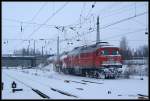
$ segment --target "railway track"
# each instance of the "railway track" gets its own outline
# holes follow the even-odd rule
[[[54,77],[56,78],[53,77],[40,75],[42,76],[45,77],[52,79],[59,80],[63,81],[67,83],[71,82],[76,83],[82,84],[86,85],[88,83],[78,81],[70,80],[62,79]],[[30,72],[23,71],[23,73],[28,73]],[[35,74],[35,73],[32,73],[32,75]],[[36,73],[37,76],[40,74],[38,74]]]
[[[34,92],[43,98],[50,99],[52,99],[47,95],[45,94],[41,91],[35,88],[34,88],[27,84],[22,81],[19,80],[13,77],[8,74],[5,73],[7,76],[13,80],[15,80],[20,83],[29,88]]]
[[[27,85],[31,86],[31,90],[40,96],[41,98],[46,99],[57,99],[57,94],[58,96],[59,94],[59,98],[68,99],[68,98],[73,99],[83,98],[85,97],[81,95],[82,93],[84,94],[87,89],[88,92],[88,87],[93,84],[93,87],[95,84],[96,88],[99,84],[103,84],[105,82],[96,82],[96,80],[88,79],[85,78],[73,79],[72,80],[70,78],[65,79],[65,78],[57,77],[62,79],[52,80],[53,78],[50,81],[50,79],[42,77],[42,78],[38,76],[32,75],[32,79],[31,76],[31,75],[17,71],[13,72],[11,71],[6,73],[10,74],[9,75],[18,80],[22,82]],[[134,94],[130,93],[132,94],[117,94],[116,96],[122,97],[127,96],[132,98],[135,97],[141,99],[147,99],[148,97],[148,96],[141,94]],[[64,86],[65,89],[64,89],[60,86],[59,88],[59,85],[63,84],[65,84],[64,81],[68,82]],[[49,82],[42,82],[43,80],[47,80]],[[61,84],[58,85],[55,85],[53,85],[57,83],[57,82]],[[42,89],[43,85],[45,88],[46,89]],[[34,84],[35,83],[38,85],[34,86]],[[77,91],[75,91],[73,92],[70,91],[75,90]],[[55,82],[56,81],[56,83],[52,83],[50,82]],[[67,84],[69,81],[70,83],[71,84]],[[33,86],[32,84],[31,82],[33,82]],[[21,79],[17,78],[20,77]],[[56,96],[53,95],[56,94]],[[61,94],[62,97],[60,97]],[[16,75],[11,75],[14,74]],[[37,79],[40,78],[42,79]],[[73,84],[76,83],[78,84]],[[69,79],[71,80],[67,80]],[[29,81],[26,81],[27,80]],[[86,89],[83,89],[84,88]],[[83,90],[85,91],[82,91]]]
[[[64,82],[69,83],[71,82],[80,84],[87,85],[87,83],[78,81],[72,80],[62,79],[58,78],[54,77],[56,78],[48,76],[42,76],[45,77],[52,79],[64,81]],[[23,73],[26,73],[24,70]],[[32,75],[34,74],[36,73],[32,73]],[[38,77],[38,74],[37,75]]]
[[[41,85],[46,88],[48,88],[46,90],[48,91],[43,91],[43,90],[38,88],[37,90],[37,87],[32,87],[28,84],[24,82],[17,79],[18,78],[13,77],[8,74],[6,74],[6,75],[19,82],[22,84],[26,85],[27,87],[32,88],[30,89],[39,95],[43,98],[49,99],[53,99],[50,97],[51,96],[46,94],[50,94],[45,92],[49,91],[54,93],[55,91],[55,94],[58,93],[62,95],[63,96],[67,96],[71,98],[79,98],[77,96],[68,92],[62,90],[55,87],[50,86],[42,83],[43,82],[37,82],[37,81],[30,78],[26,77],[25,78],[37,84],[40,84],[41,87]],[[65,98],[67,97],[62,97]]]
[[[80,81],[91,83],[100,84],[104,84],[102,83],[96,82],[84,80],[82,80]]]
[[[54,78],[50,78],[53,79],[61,80],[67,83],[74,82],[72,83],[77,83],[85,85],[87,85],[87,83],[102,84],[104,83],[95,82],[87,80],[76,81],[74,80],[69,80],[57,78],[56,77]],[[48,75],[48,77],[49,77],[49,76]]]
[[[49,99],[51,98],[37,89],[35,89],[31,88],[33,89],[31,90],[35,92],[43,98],[45,98]]]
[[[51,90],[58,92],[65,95],[70,96],[77,98],[78,98],[78,97],[69,93],[59,90],[60,89],[51,88]]]

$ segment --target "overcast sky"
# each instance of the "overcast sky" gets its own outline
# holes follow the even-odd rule
[[[29,42],[24,40],[31,39],[36,39],[36,49],[39,49],[41,52],[41,47],[46,44],[44,51],[50,53],[56,53],[56,48],[57,36],[59,36],[61,41],[60,46],[60,51],[69,51],[75,47],[87,44],[91,44],[95,43],[96,38],[96,20],[98,15],[100,19],[100,39],[103,41],[108,41],[111,45],[119,46],[119,42],[124,35],[127,38],[129,47],[132,48],[137,48],[143,45],[148,45],[148,35],[145,35],[146,29],[148,26],[148,2],[2,2],[2,53],[4,54],[11,53],[15,50],[23,48],[28,48]],[[108,27],[104,28],[106,26],[127,18],[135,16],[136,15],[138,16],[128,20],[112,25]],[[30,41],[30,48],[33,48],[33,41]],[[46,39],[46,41],[38,40],[40,39]],[[66,44],[71,42],[74,44]],[[95,31],[88,33],[93,30]],[[62,41],[66,39],[69,40]],[[77,41],[79,39],[82,41]],[[139,16],[137,15],[142,14]],[[59,27],[64,26],[66,27]],[[56,29],[59,28],[60,30]]]

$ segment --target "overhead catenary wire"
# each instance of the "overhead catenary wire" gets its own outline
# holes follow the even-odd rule
[[[117,41],[119,40],[114,40],[114,38],[117,38],[122,36],[123,34],[123,36],[131,34],[136,34],[136,32],[140,32],[145,30],[145,28],[141,28],[143,29],[140,29],[128,32],[119,34],[117,35],[115,35],[108,37],[102,39],[104,40]],[[144,40],[128,40],[131,41],[146,41]],[[95,40],[93,41],[87,40],[91,42],[97,42]]]
[[[50,28],[55,28],[55,26],[66,27],[72,27],[70,26],[74,27],[77,26],[81,24],[84,24],[85,22],[85,21],[81,23],[82,22],[80,22],[76,24],[62,25],[64,26],[60,25],[56,25],[42,24],[34,22],[24,21],[13,19],[5,18],[1,20],[3,20],[10,21],[18,23],[22,23],[21,22],[25,24],[31,24],[39,26],[46,26]],[[87,21],[89,19],[88,17]],[[80,18],[79,17],[79,19],[80,19]],[[79,26],[79,28],[80,28],[80,27]]]
[[[119,37],[124,36],[131,34],[136,34],[136,32],[141,32],[145,30],[145,28],[141,28],[143,29],[139,29],[132,31],[130,31],[128,32],[115,35],[104,38],[103,40],[111,40]],[[145,41],[143,40],[129,40],[132,41]],[[115,39],[115,41],[116,41],[116,40]]]
[[[85,20],[81,23],[76,24],[76,26],[80,24],[84,24],[86,21],[90,19],[90,17],[88,17],[93,8],[91,8],[88,13]],[[109,5],[107,8],[111,9],[112,7],[116,5],[117,4],[111,4],[113,5]],[[106,8],[105,8],[101,10],[101,12],[105,11]],[[94,5],[95,7],[96,2],[93,2],[95,3],[91,5]],[[84,6],[85,6],[85,5],[84,4]]]
[[[119,37],[123,35],[127,35],[137,33],[135,32],[140,32],[145,30],[145,28],[141,28],[143,29],[134,30],[136,31],[131,31],[129,32],[116,35],[105,38],[104,37],[104,41],[105,39],[109,39],[114,38],[119,36]]]
[[[21,22],[25,24],[31,24],[39,26],[40,25],[46,26],[50,28],[54,28],[55,26],[59,26],[64,27],[61,25],[56,25],[42,24],[34,22],[24,21],[14,19],[4,18],[2,20],[10,21],[18,23],[22,23]],[[116,12],[115,12],[112,14],[106,16],[102,16],[101,19],[106,19],[104,18],[111,17],[113,15],[115,15],[125,12],[121,10],[126,10],[126,11],[130,10],[125,8],[128,8],[126,6],[128,5],[125,5],[120,8],[116,10],[118,11]],[[80,24],[86,23],[84,21],[83,23],[71,24],[63,26],[66,27],[74,26],[74,27]],[[132,4],[130,5],[128,6],[130,6],[134,5]],[[120,12],[118,12],[119,9]],[[145,4],[144,3],[144,5],[145,5]],[[141,6],[142,6],[142,5],[141,4]]]
[[[34,20],[40,13],[42,10],[47,4],[47,2],[45,2],[39,9],[35,14],[30,21]]]
[[[35,14],[29,22],[33,21],[37,16],[40,12],[45,6],[47,3],[46,1]],[[29,27],[27,24],[23,29],[22,23],[23,25],[23,22],[21,21],[21,32]],[[11,20],[14,21],[18,22],[18,20]],[[19,34],[19,33],[18,32],[18,34]]]
[[[79,16],[80,22],[79,23],[81,27],[81,24],[85,23],[85,21],[81,23],[81,14],[83,17],[82,12],[83,14],[83,9],[85,5],[85,4],[84,2],[83,7],[81,11],[80,18]],[[68,29],[70,29],[74,31],[76,33],[77,33],[78,36],[78,31],[75,30],[77,29],[73,29],[78,27],[68,27]],[[64,27],[67,28],[65,26],[61,27],[64,28]],[[78,39],[76,40],[79,40],[79,36]],[[96,3],[95,1],[94,5]],[[81,28],[80,26],[79,28]],[[78,25],[78,24],[77,23],[77,25]],[[58,28],[57,27],[57,29],[58,29]],[[59,29],[60,31],[60,28]],[[79,29],[78,28],[78,30],[79,30]],[[62,32],[63,32],[63,31],[62,30]],[[64,32],[64,34],[65,34],[65,33]],[[66,38],[65,39],[66,41]]]
[[[111,10],[115,5],[116,7],[116,2],[112,4],[107,6],[107,8],[108,9],[104,8],[98,12],[101,12],[97,14],[102,15],[103,12],[106,12],[106,10]]]
[[[111,25],[107,27],[107,25],[106,26],[102,26],[108,28],[108,27],[113,26],[113,25]],[[91,31],[88,32],[91,33],[95,31],[95,29]],[[76,27],[76,26],[79,27],[76,25],[70,27]],[[51,26],[52,28],[54,28],[54,26],[56,26],[55,24],[54,26]],[[79,29],[76,29],[77,32]],[[135,7],[135,6],[132,6],[132,7]],[[44,26],[48,24],[43,25]],[[85,35],[87,35],[87,33]],[[115,25],[115,22],[114,25]],[[67,29],[67,26],[66,29]],[[133,4],[132,4],[133,5]],[[112,23],[113,24],[113,23]],[[42,24],[41,24],[42,25]],[[49,26],[50,27],[50,26]],[[69,28],[69,27],[68,27]],[[105,29],[105,28],[104,29]],[[80,34],[79,34],[80,35]],[[82,36],[82,35],[81,36]],[[79,37],[79,36],[78,37]]]
[[[46,20],[45,23],[42,24],[29,21],[24,21],[13,19],[5,18],[1,20],[5,20],[10,21],[21,23],[20,22],[28,24],[33,24],[41,26],[46,26],[51,27],[58,26],[62,26],[60,25],[51,25],[45,24],[46,22],[47,21],[51,19],[49,16],[49,19]],[[64,6],[66,6],[68,2],[66,3],[55,12],[51,15],[52,18],[55,14],[56,16],[56,13],[60,11],[60,10],[64,8]],[[39,10],[33,17],[31,20],[34,20],[36,17],[46,4],[43,4],[43,5]],[[71,25],[65,25],[68,26],[73,26]]]
[[[81,8],[80,19],[79,17],[80,21],[80,29],[81,27],[81,22],[82,20],[81,19],[83,15],[83,11],[85,8],[86,2],[84,2],[83,5],[82,10]]]
[[[113,23],[109,25],[107,25],[99,29],[104,29],[108,27],[119,23],[124,21],[129,20],[135,17],[137,17],[135,16],[135,15],[128,18],[123,19],[119,21]],[[138,15],[136,16],[140,16],[144,14],[148,12],[144,12],[145,13],[136,14]],[[92,33],[93,31],[97,31],[95,30],[94,30],[90,32],[86,32],[88,33]],[[133,5],[133,4],[132,3],[132,5]]]
[[[103,19],[114,16],[115,15],[122,14],[120,13],[125,13],[125,11],[128,11],[132,8],[126,7],[128,5],[125,5],[116,10],[113,10],[111,14],[111,12],[107,15],[106,16],[102,16],[101,19]],[[129,5],[128,6],[132,7],[133,4]],[[116,13],[116,11],[117,11],[117,12]]]
[[[79,27],[75,27],[81,24],[84,24],[85,22],[80,23],[80,22],[75,24],[61,25],[54,25],[46,24],[42,24],[34,22],[24,21],[14,19],[4,18],[5,19],[1,19],[4,20],[18,23],[22,23],[21,22],[25,24],[28,24],[28,27],[31,23],[31,25],[44,26],[50,28],[55,28],[56,26],[63,27],[70,27],[81,28]],[[14,27],[13,26],[12,24],[10,27]],[[14,26],[15,27],[21,27],[19,26]],[[76,23],[78,21],[77,19]],[[3,26],[4,26],[4,25],[3,24]]]
[[[59,9],[46,19],[43,24],[42,23],[39,27],[32,31],[32,32],[29,36],[28,34],[28,38],[32,36],[34,33],[35,35],[36,30],[37,31],[45,24],[51,19],[59,12],[69,3],[67,1],[66,3],[62,5]],[[20,44],[23,44],[24,40],[23,42]]]
[[[11,19],[3,19],[6,20],[11,21],[20,22],[21,24],[21,32],[30,26],[26,25],[23,29],[23,25],[22,27],[23,23],[36,24],[34,23],[29,22],[32,21],[33,21],[44,7],[47,3],[45,2],[40,8],[38,11],[37,13],[36,11],[36,13],[32,18],[31,20],[27,22],[17,20]]]
[[[141,16],[147,13],[148,12],[142,12],[144,13],[140,13],[135,16],[133,16],[126,18],[120,20],[115,22],[102,27],[99,29],[105,29],[111,26],[118,24],[122,22],[124,22],[136,17]],[[93,29],[93,30],[86,33],[86,35],[91,33],[97,30],[95,29]],[[77,37],[77,36],[73,37],[70,39],[73,39]],[[80,37],[84,35],[83,34],[81,35],[80,36]]]
[[[43,26],[43,24],[47,24],[46,23],[50,20],[59,12],[69,3],[67,1],[64,5],[59,8],[59,9],[46,19],[42,25],[41,25],[32,32],[28,37],[30,37]]]
[[[46,1],[39,9],[35,14],[30,21],[33,21],[38,15],[46,5],[47,3]],[[28,27],[28,25],[24,27],[24,29]]]
[[[88,13],[86,17],[87,19],[89,15],[92,11],[95,6],[96,2],[94,2],[91,7],[91,8]]]
[[[125,21],[128,20],[132,19],[132,18],[140,16],[147,13],[148,12],[144,12],[144,13],[137,14],[137,16],[133,16],[128,18],[123,19],[114,23],[108,25],[101,28],[100,29],[104,28],[104,29],[111,26]],[[96,30],[94,30],[89,32],[90,34],[92,32]],[[62,39],[62,41],[63,41],[63,40]]]
[[[50,27],[53,28],[55,27],[53,26],[62,26],[60,25],[53,25],[45,24],[35,23],[37,22],[24,21],[13,19],[5,18],[1,20],[3,20],[10,21],[18,23],[22,23],[21,22],[25,24],[26,24],[30,25],[28,24],[35,25],[40,26],[40,25],[49,27],[50,29]],[[69,25],[65,25],[68,26],[73,26],[71,24]],[[74,24],[73,23],[73,25],[74,25]]]
[[[105,26],[99,29],[104,29],[113,25],[115,25],[122,22],[129,20],[135,17],[143,15],[147,13],[148,12],[142,12],[144,13],[140,13],[135,15],[128,18],[123,19],[113,23]],[[141,29],[137,30],[137,32],[139,31],[143,31],[145,29]],[[131,33],[133,32],[127,32],[129,33],[124,33],[126,34]],[[96,30],[94,30],[90,32],[88,33],[90,33],[94,31]],[[136,31],[132,31],[135,32],[136,32]],[[83,36],[84,36],[84,35],[83,34]]]
[[[123,22],[131,19],[145,14],[149,12],[144,12],[139,14],[138,14],[135,16],[133,16],[126,18],[123,19],[113,23],[105,26],[100,29],[104,29],[110,26]]]
[[[143,26],[147,26],[147,25],[135,19],[131,20],[134,22],[135,22],[143,27]]]
[[[83,16],[83,11],[85,10],[86,2],[83,2],[83,4],[80,15]]]

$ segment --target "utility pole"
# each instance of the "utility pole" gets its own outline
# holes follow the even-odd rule
[[[59,57],[59,37],[58,35],[57,42],[57,61],[58,63],[56,68],[57,68],[60,73],[60,71],[59,60],[60,60]]]
[[[42,57],[43,55],[43,44],[42,46]],[[45,39],[40,39],[42,41]]]
[[[97,18],[97,34],[96,39],[96,43],[100,42],[100,38],[99,27],[99,15]]]
[[[42,47],[42,57],[43,55],[43,45]]]
[[[47,41],[45,39],[45,53],[47,56]]]
[[[28,51],[28,55],[30,55],[30,48],[29,50],[30,45],[30,41],[29,39]]]
[[[58,35],[57,44],[57,61],[59,61],[59,37]]]
[[[35,55],[35,38],[34,40],[34,57]]]

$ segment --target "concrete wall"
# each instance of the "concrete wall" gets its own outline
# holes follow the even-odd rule
[[[11,67],[21,66],[26,67],[35,67],[42,63],[43,64],[47,64],[47,57],[36,57],[34,58],[30,57],[32,58],[18,57],[12,57],[14,58],[10,57],[2,57],[2,61],[0,62],[2,62],[2,66]]]

